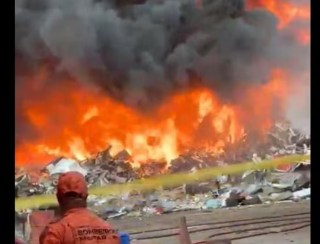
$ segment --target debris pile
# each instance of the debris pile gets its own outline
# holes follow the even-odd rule
[[[259,143],[259,140],[256,140],[252,134],[245,136],[242,141],[235,144],[226,145],[223,153],[217,154],[211,154],[205,151],[197,150],[192,150],[182,155],[178,158],[172,161],[169,168],[172,173],[192,170],[214,166],[222,166],[226,164],[231,164],[250,161],[257,163],[265,159],[271,159],[276,157],[297,154],[310,154],[311,141],[309,136],[295,129],[291,128],[289,123],[276,123],[271,129],[267,136],[267,139]]]
[[[188,210],[201,211],[212,211],[219,208],[228,208],[240,206],[275,203],[281,201],[297,201],[310,198],[311,194],[310,173],[310,161],[305,161],[288,167],[271,170],[255,171],[249,171],[242,174],[230,176],[220,176],[204,182],[199,182],[175,187],[158,189],[146,191],[133,191],[112,196],[88,195],[88,207],[104,219],[132,217],[142,218],[151,215],[159,215]],[[84,175],[89,186],[100,186],[117,183],[125,183],[137,179],[165,173],[187,172],[191,173],[199,169],[214,166],[222,166],[228,163],[234,163],[246,161],[252,161],[257,164],[262,160],[292,154],[310,154],[310,138],[301,134],[297,131],[283,125],[276,125],[270,133],[268,141],[258,145],[246,140],[241,144],[226,149],[224,153],[217,155],[195,150],[191,150],[172,161],[169,168],[164,162],[157,162],[145,164],[138,168],[134,168],[129,153],[125,150],[112,157],[109,148],[99,154],[94,158],[79,162],[70,159],[58,158],[42,169],[25,171],[22,169],[16,170],[16,197],[54,193],[58,177],[62,173],[70,171],[77,171]],[[29,209],[27,211],[16,213],[16,236],[22,239],[28,240],[28,233],[25,228],[28,217],[33,210]],[[57,206],[39,206],[39,210],[46,210],[55,209]]]
[[[229,182],[222,184],[218,190],[213,181],[196,185],[186,185],[168,190],[156,190],[147,194],[139,193],[134,192],[130,194],[120,196],[108,197],[91,196],[89,200],[91,209],[105,219],[127,216],[143,217],[147,215],[164,214],[174,212],[191,210],[208,211],[219,208],[225,208],[249,205],[274,203],[281,201],[296,201],[310,198],[310,171],[304,166],[302,169],[298,168],[293,172],[286,173],[272,172],[267,172],[260,178],[256,177],[259,172],[252,172],[249,174],[254,179],[253,183],[249,178],[248,175],[244,175],[241,183],[234,185]]]
[[[145,164],[138,168],[133,168],[130,155],[127,151],[123,150],[113,157],[110,154],[111,147],[99,153],[96,157],[79,162],[69,159],[59,158],[51,162],[43,169],[37,172],[29,170],[28,171],[16,170],[16,196],[28,196],[36,194],[41,194],[52,193],[59,174],[69,171],[77,171],[86,176],[89,186],[102,186],[107,184],[120,183],[125,183],[143,177],[148,177],[163,173],[190,172],[203,168],[214,166],[221,166],[227,164],[238,163],[246,161],[252,161],[257,163],[262,160],[292,154],[310,154],[310,150],[311,142],[309,137],[296,130],[291,128],[288,124],[283,123],[275,124],[269,134],[268,141],[258,145],[247,140],[235,145],[231,145],[225,149],[225,152],[217,155],[206,152],[190,150],[179,157],[171,161],[169,168],[166,168],[166,163],[162,162],[157,162]]]
[[[268,171],[263,173],[257,171],[247,172],[239,176],[240,181],[236,183],[227,180],[217,187],[216,179],[206,182],[185,185],[171,189],[165,189],[142,192],[133,191],[129,193],[112,196],[107,196],[89,195],[88,200],[88,207],[105,219],[114,218],[119,218],[124,216],[131,217],[140,217],[157,214],[157,215],[180,211],[194,210],[203,211],[208,211],[219,208],[225,208],[249,205],[274,203],[281,201],[296,201],[310,198],[311,194],[310,173],[310,165],[302,164],[292,172],[281,173]]]

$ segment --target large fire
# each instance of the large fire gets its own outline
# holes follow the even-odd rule
[[[59,89],[53,89],[51,94],[46,94],[45,98],[39,102],[25,101],[26,114],[31,122],[39,131],[41,135],[37,140],[20,144],[16,149],[16,164],[21,165],[29,163],[44,163],[56,156],[61,155],[83,160],[112,145],[111,153],[114,154],[125,148],[132,155],[133,161],[143,163],[152,160],[162,160],[168,162],[178,156],[184,149],[201,148],[216,153],[222,152],[225,145],[229,143],[233,143],[242,138],[245,127],[253,117],[256,124],[255,128],[261,131],[266,130],[271,124],[272,103],[274,98],[284,99],[285,80],[282,71],[275,71],[271,81],[265,85],[248,91],[246,101],[240,106],[227,105],[221,104],[213,92],[206,89],[196,89],[177,94],[167,100],[155,111],[150,114],[144,114],[125,106],[94,91],[83,89],[72,82],[64,82],[70,86],[63,86],[63,92],[59,92]],[[39,79],[38,75],[28,84],[33,84]],[[44,78],[42,71],[40,77]],[[258,90],[259,97],[256,96]]]
[[[134,162],[143,163],[154,161],[162,161],[169,162],[185,150],[192,148],[200,148],[215,153],[223,152],[225,145],[241,140],[248,128],[258,131],[262,134],[272,125],[274,100],[277,99],[280,105],[284,106],[287,99],[286,72],[275,68],[270,79],[266,84],[250,88],[243,96],[244,100],[236,104],[223,104],[218,98],[214,92],[204,88],[196,88],[175,94],[163,102],[156,110],[142,113],[109,98],[97,91],[84,88],[74,81],[63,82],[63,88],[53,89],[48,94],[44,94],[41,101],[24,101],[25,114],[33,126],[37,129],[38,135],[32,140],[21,141],[16,147],[16,165],[20,166],[33,163],[42,164],[58,156],[63,156],[82,160],[90,157],[112,145],[111,153],[115,154],[125,148],[129,152]],[[310,18],[309,6],[296,6],[288,1],[264,0],[248,0],[248,8],[263,7],[273,12],[279,19],[279,29],[285,28],[296,18]],[[31,78],[27,88],[22,92],[35,91],[41,84],[41,80],[46,79],[48,75],[45,68]],[[309,30],[302,30],[294,35],[304,44],[309,43],[310,39]]]

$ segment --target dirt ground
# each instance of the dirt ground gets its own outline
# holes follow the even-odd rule
[[[270,243],[285,244],[306,244],[310,243],[310,201],[303,201],[301,202],[283,202],[274,204],[262,205],[225,209],[218,209],[208,212],[188,211],[190,212],[179,212],[163,215],[140,218],[128,218],[110,221],[117,229],[128,232],[132,239],[132,244],[178,244],[179,220],[181,216],[186,216],[188,228],[193,243],[206,240],[231,239],[233,244],[249,244],[253,243],[266,244]]]
[[[274,243],[289,244],[309,244],[310,242],[310,227],[307,227],[293,231],[275,234],[270,234],[261,236],[253,237],[245,239],[233,241],[232,243],[235,244],[257,244],[255,243],[264,244]]]

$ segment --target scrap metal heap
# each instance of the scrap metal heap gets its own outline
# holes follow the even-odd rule
[[[193,172],[199,169],[216,166],[220,166],[250,161],[257,163],[262,160],[282,156],[293,154],[310,154],[310,148],[311,146],[310,137],[290,127],[288,123],[278,123],[271,129],[266,141],[260,144],[248,138],[244,138],[242,142],[235,145],[231,145],[226,148],[224,153],[218,154],[212,154],[209,152],[198,150],[191,150],[172,160],[168,167],[165,162],[152,162],[143,164],[139,167],[134,167],[129,154],[125,149],[113,157],[110,154],[111,146],[104,151],[98,153],[95,157],[79,162],[70,159],[58,158],[48,164],[45,168],[32,170],[16,169],[16,197],[54,193],[58,176],[63,172],[72,171],[78,171],[85,175],[89,186],[102,186],[117,183],[126,183],[138,179],[150,177],[162,174],[166,174],[182,172]],[[202,186],[184,186],[184,192],[194,194],[199,191],[202,193],[211,191],[219,185],[226,183],[239,184],[243,181],[245,177],[233,176],[223,176],[213,179],[214,184],[202,183]],[[292,172],[298,164],[293,167],[279,168],[278,171],[287,172]],[[262,179],[268,174],[265,172]],[[310,162],[302,162],[306,165]],[[250,182],[251,185],[256,182]]]

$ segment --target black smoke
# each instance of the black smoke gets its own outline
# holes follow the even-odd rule
[[[227,102],[234,99],[240,90],[252,85],[264,83],[269,80],[270,71],[276,67],[297,72],[309,70],[309,47],[302,46],[291,36],[289,31],[277,31],[278,20],[273,14],[263,9],[245,11],[245,0],[202,0],[202,8],[197,7],[194,0],[157,0],[137,1],[131,1],[102,0],[46,0],[16,0],[15,12],[16,80],[17,89],[28,80],[29,76],[45,65],[49,71],[50,79],[43,81],[40,93],[53,89],[52,84],[66,79],[54,79],[65,75],[75,77],[83,87],[87,85],[99,88],[108,95],[128,105],[141,109],[155,106],[168,95],[195,85],[205,86],[214,90]],[[24,99],[36,99],[37,92],[22,95],[18,92],[16,114],[21,112],[20,101]],[[26,121],[22,119],[24,115],[19,115],[20,120]]]

